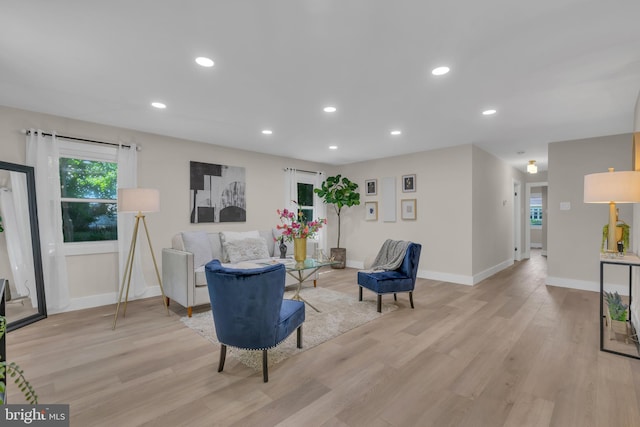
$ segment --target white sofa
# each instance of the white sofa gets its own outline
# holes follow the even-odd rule
[[[204,265],[213,259],[219,259],[222,263],[229,264],[253,261],[265,261],[272,257],[279,257],[280,251],[275,249],[274,234],[277,230],[241,232],[209,232],[200,230],[180,232],[172,237],[172,248],[163,248],[162,253],[162,279],[164,291],[168,301],[173,301],[187,308],[188,317],[192,317],[192,307],[210,303]],[[307,256],[314,254],[316,245],[314,241],[308,240]],[[297,284],[296,278],[286,275],[286,285]],[[287,256],[292,258],[293,252],[292,244],[288,244]],[[317,273],[306,280],[312,280],[316,286]],[[263,238],[266,245],[266,249],[259,243]],[[235,248],[233,252],[229,252],[225,249],[231,250],[233,244]]]

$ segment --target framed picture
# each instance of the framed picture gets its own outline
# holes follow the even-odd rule
[[[365,195],[369,196],[376,195],[377,195],[377,179],[371,179],[369,180],[365,180]]]
[[[190,215],[190,223],[246,222],[246,217],[245,168],[223,165],[190,161],[190,199],[189,203]]]
[[[377,202],[365,202],[365,208],[366,212],[365,216],[365,220],[370,221],[377,221],[378,215],[378,206]]]
[[[416,177],[415,173],[410,175],[406,175],[402,176],[402,191],[405,192],[415,192],[416,190]]]
[[[416,199],[401,199],[401,218],[404,220],[417,220],[416,203]]]

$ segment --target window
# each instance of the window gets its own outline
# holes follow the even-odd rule
[[[77,242],[117,240],[117,163],[63,157],[59,159],[60,169],[62,213],[64,242]]]
[[[62,220],[63,235],[67,255],[109,252],[117,252],[117,154],[114,148],[75,143],[64,141],[60,146],[59,170],[60,174]]]
[[[531,226],[541,226],[543,220],[542,203],[542,199],[541,195],[532,194],[530,200],[530,222]]]
[[[313,198],[313,184],[297,182],[298,200],[298,207],[299,213],[302,213],[302,221],[311,221],[314,219]]]
[[[303,214],[301,220],[308,221],[312,221],[313,219],[317,219],[316,209],[314,203],[314,186],[315,174],[310,174],[299,172],[297,174],[297,194],[298,212]]]

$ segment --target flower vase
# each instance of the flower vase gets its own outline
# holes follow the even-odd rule
[[[280,258],[282,259],[286,258],[287,247],[283,240],[281,240],[279,244]]]
[[[298,262],[302,262],[306,259],[307,243],[307,238],[294,238],[294,259]]]

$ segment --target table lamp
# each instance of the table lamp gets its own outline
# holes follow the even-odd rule
[[[128,212],[136,212],[136,218],[129,251],[124,272],[112,328],[115,329],[120,306],[126,281],[125,305],[124,306],[123,315],[125,317],[132,272],[138,232],[140,220],[142,220],[154,265],[164,304],[168,315],[169,313],[167,303],[149,234],[144,213],[149,212],[159,212],[159,190],[146,188],[120,188],[118,191],[118,211],[123,213]]]
[[[617,245],[616,230],[618,221],[616,207],[616,203],[635,203],[640,202],[640,172],[632,171],[621,171],[615,172],[613,168],[609,168],[609,172],[589,174],[584,176],[584,203],[609,203],[609,217],[607,241],[607,252],[618,252]]]

